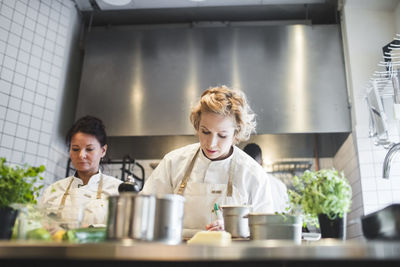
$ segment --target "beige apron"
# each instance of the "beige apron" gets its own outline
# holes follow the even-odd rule
[[[214,204],[217,203],[220,205],[246,205],[247,201],[245,197],[241,195],[232,182],[234,171],[234,158],[231,159],[229,174],[229,179],[227,184],[211,184],[190,182],[190,175],[197,157],[201,149],[200,147],[195,154],[188,167],[186,170],[184,177],[180,185],[177,189],[175,193],[184,196],[186,200],[185,205],[184,227],[187,233],[183,235],[188,238],[198,231],[205,230],[206,225],[216,220],[217,218],[213,211]]]
[[[63,219],[71,222],[71,225],[75,224],[78,226],[86,226],[92,224],[104,224],[106,220],[107,202],[101,198],[102,191],[103,187],[103,177],[101,177],[99,183],[96,196],[96,199],[92,199],[89,191],[85,193],[86,190],[82,189],[77,192],[73,193],[70,192],[70,188],[75,177],[71,177],[71,180],[68,185],[66,190],[63,195],[58,209],[59,215]],[[68,195],[70,199],[70,205],[65,206]]]

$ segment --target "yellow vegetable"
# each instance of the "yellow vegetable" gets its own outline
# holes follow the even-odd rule
[[[61,242],[64,234],[65,234],[65,230],[58,230],[57,232],[52,235],[52,240],[59,242]]]

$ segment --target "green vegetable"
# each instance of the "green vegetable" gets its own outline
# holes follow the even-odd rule
[[[305,223],[310,223],[318,226],[318,214],[326,214],[330,219],[334,219],[338,216],[343,218],[343,214],[350,211],[352,193],[351,186],[343,174],[333,169],[323,169],[319,171],[305,171],[301,177],[295,176],[293,182],[294,190],[289,189],[288,191],[291,211],[303,213]]]
[[[52,239],[51,235],[46,229],[42,228],[38,228],[27,232],[26,235],[26,239],[31,240],[42,240],[51,241]]]
[[[39,192],[43,185],[35,186],[35,184],[38,180],[43,180],[43,178],[39,176],[39,173],[44,172],[45,168],[42,164],[40,167],[33,167],[26,165],[22,167],[18,166],[13,167],[5,165],[6,159],[4,158],[0,158],[0,208],[5,207],[10,207],[12,203],[26,204],[31,203],[36,204],[36,199],[39,195]]]
[[[105,227],[101,227],[95,228],[91,227],[93,228],[80,228],[72,230],[68,230],[63,236],[62,240],[76,243],[93,243],[105,241],[106,237],[106,229]]]

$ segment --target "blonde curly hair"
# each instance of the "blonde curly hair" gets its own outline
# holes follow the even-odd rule
[[[202,112],[210,112],[226,116],[233,116],[235,120],[235,130],[234,143],[236,144],[240,142],[248,140],[250,136],[255,130],[256,126],[255,115],[248,104],[245,94],[241,91],[237,90],[233,90],[223,85],[224,86],[211,87],[203,92],[199,101],[196,106],[193,107],[190,116],[190,120],[197,132],[198,131]]]

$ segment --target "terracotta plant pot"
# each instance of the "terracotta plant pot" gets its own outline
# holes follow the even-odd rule
[[[13,228],[19,211],[8,207],[3,207],[5,208],[0,208],[0,239],[10,239],[12,234],[12,230]]]
[[[341,219],[338,215],[334,220],[329,219],[327,215],[323,214],[318,215],[319,223],[320,224],[321,236],[323,238],[334,238],[342,240],[346,240],[346,212]]]

